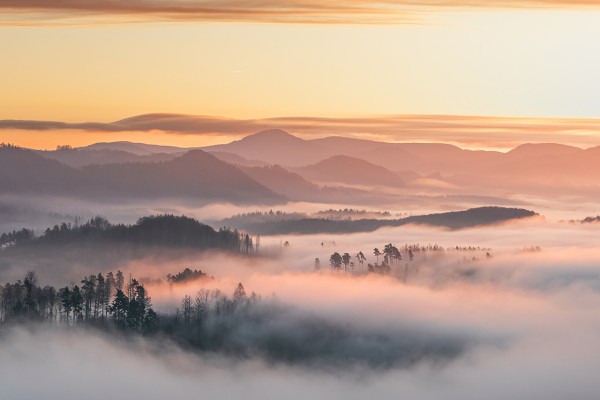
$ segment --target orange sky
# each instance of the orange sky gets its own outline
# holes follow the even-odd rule
[[[147,0],[124,2],[61,0],[53,3],[39,0],[0,0],[0,47],[3,53],[0,75],[0,120],[32,120],[74,122],[109,122],[136,115],[156,112],[222,116],[238,119],[259,119],[289,116],[330,117],[340,118],[387,115],[490,115],[511,117],[600,118],[600,53],[596,51],[600,42],[600,11],[595,9],[596,1],[514,0],[477,2],[473,1],[382,2],[366,0],[320,3],[261,1],[173,1],[167,9]],[[133,140],[193,146],[222,142],[252,132],[244,131],[215,135],[178,135],[156,133],[0,130],[0,140],[43,149],[67,142],[76,145],[101,140]],[[482,141],[492,148],[530,139],[529,133],[512,131],[513,137],[500,140],[485,129],[467,138],[444,131],[438,138],[475,147]],[[560,142],[588,146],[596,143],[597,128],[587,126],[584,130],[570,131],[560,128]],[[393,134],[362,130],[346,133],[395,140],[436,137],[431,132],[398,130]],[[544,139],[554,139],[554,127]]]

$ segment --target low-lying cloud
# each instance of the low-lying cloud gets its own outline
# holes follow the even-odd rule
[[[265,400],[285,395],[294,399],[322,398],[342,399],[387,398],[397,392],[410,399],[474,399],[539,398],[561,400],[565,398],[596,399],[600,386],[595,374],[600,366],[600,322],[597,311],[600,306],[600,272],[597,261],[597,227],[539,222],[453,232],[421,227],[384,229],[368,234],[262,238],[265,249],[280,250],[279,257],[247,259],[216,254],[189,254],[186,259],[150,258],[122,262],[121,268],[137,277],[163,278],[162,282],[148,280],[147,287],[158,312],[173,312],[183,295],[219,288],[229,295],[241,280],[249,294],[256,291],[265,300],[225,334],[229,345],[192,351],[162,338],[126,338],[76,329],[13,329],[0,331],[0,379],[5,397],[13,399],[46,398],[50,399],[105,398],[104,386],[114,393],[150,398],[240,397]],[[392,276],[335,274],[327,268],[327,255],[334,251],[365,251],[370,263],[375,260],[369,249],[391,241],[399,245],[405,242],[438,243],[447,250],[417,255],[404,276],[406,260],[393,266]],[[178,285],[164,283],[164,275],[177,272],[185,266],[200,268],[217,279]],[[315,256],[322,258],[323,272],[312,272]],[[447,249],[452,246],[482,246],[479,250],[461,251]],[[290,240],[289,247],[279,248],[279,240]],[[78,273],[88,273],[81,261]],[[242,358],[236,349],[245,349]]]

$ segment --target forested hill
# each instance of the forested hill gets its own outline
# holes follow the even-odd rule
[[[255,234],[266,235],[293,234],[342,233],[370,232],[383,227],[391,227],[412,224],[420,224],[451,229],[459,229],[500,223],[512,220],[527,218],[538,215],[534,212],[526,209],[497,207],[482,207],[461,211],[414,216],[398,219],[374,219],[340,220],[320,218],[291,218],[258,222],[254,220],[246,222],[238,221],[236,227]]]
[[[222,229],[216,230],[189,217],[169,215],[142,217],[134,225],[112,224],[104,218],[96,217],[81,225],[73,225],[64,223],[60,226],[56,225],[52,228],[48,228],[43,235],[36,237],[32,232],[25,229],[20,231],[2,234],[0,238],[0,245],[5,248],[40,245],[45,244],[70,244],[74,243],[90,245],[106,243],[115,243],[147,246],[182,247],[200,249],[222,249],[237,252],[249,252],[253,247],[253,239],[248,235],[244,235],[236,230]]]
[[[233,165],[228,164],[201,150],[192,150],[180,156],[164,162],[144,162],[94,165],[90,165],[80,168],[74,168],[44,157],[31,150],[0,144],[0,194],[13,195],[56,196],[71,198],[116,201],[136,199],[150,200],[163,199],[192,201],[196,204],[206,204],[214,202],[230,202],[236,204],[277,204],[284,203],[286,199],[257,182]]]

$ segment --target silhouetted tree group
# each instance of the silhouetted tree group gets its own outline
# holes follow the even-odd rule
[[[114,274],[110,272],[104,277],[101,273],[84,277],[80,285],[73,284],[59,289],[49,286],[40,287],[36,273],[29,271],[23,279],[0,287],[0,322],[21,321],[34,321],[52,324],[64,324],[68,325],[91,324],[101,326],[114,325],[124,330],[144,332],[153,330],[156,326],[158,317],[152,307],[150,299],[144,285],[131,277],[126,285],[121,270]]]
[[[200,270],[195,270],[197,269],[192,270],[189,268],[185,268],[184,270],[174,275],[170,274],[167,275],[167,281],[171,283],[184,283],[199,280],[214,280],[214,277],[208,275]]]
[[[121,271],[114,273],[90,275],[83,278],[79,285],[73,284],[57,289],[51,286],[41,287],[35,272],[27,272],[23,280],[0,286],[0,323],[14,323],[31,322],[59,326],[90,326],[132,333],[162,333],[174,339],[202,348],[211,348],[220,346],[227,333],[232,331],[237,320],[247,320],[262,298],[254,293],[248,295],[242,283],[238,284],[230,297],[218,289],[209,290],[201,289],[193,298],[187,294],[181,301],[180,306],[172,313],[159,316],[154,310],[148,293],[144,285],[134,278],[130,277],[126,279]],[[207,278],[206,274],[188,268],[182,272],[174,275],[176,280],[191,276],[200,276]]]
[[[378,248],[374,248],[372,253],[375,258],[375,264],[367,263],[367,272],[371,273],[386,274],[390,273],[394,264],[400,263],[403,259],[407,261],[405,269],[409,262],[413,261],[417,253],[436,252],[463,252],[486,251],[486,258],[491,258],[491,249],[483,247],[467,246],[457,246],[445,248],[436,244],[429,244],[425,245],[415,244],[406,244],[400,247],[397,247],[391,243],[385,244],[382,251]],[[355,265],[349,253],[343,253],[335,252],[330,256],[329,263],[332,270],[337,271],[344,269],[346,273],[349,269],[353,274]],[[364,263],[368,260],[363,252],[359,251],[354,256],[360,268],[360,272],[364,272]],[[477,258],[474,257],[471,259],[476,262]]]
[[[33,232],[25,229],[2,235],[0,239],[0,245],[8,244],[15,245],[56,244],[75,243],[122,243],[134,245],[176,247],[203,249],[218,249],[249,254],[255,249],[254,240],[250,235],[226,228],[222,228],[217,231],[211,227],[189,217],[169,215],[161,215],[140,218],[134,225],[112,224],[105,218],[97,216],[82,224],[63,223],[47,229],[41,237],[35,237]]]
[[[28,241],[34,238],[35,236],[33,231],[24,228],[18,231],[14,230],[12,232],[0,234],[0,247],[6,247],[12,245],[14,245]]]

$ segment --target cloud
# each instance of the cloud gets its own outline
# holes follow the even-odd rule
[[[431,0],[427,1],[405,0],[382,0],[324,1],[295,0],[283,2],[275,0],[195,0],[189,1],[179,0],[164,2],[153,0],[133,0],[124,2],[105,0],[62,0],[56,1],[34,0],[0,0],[0,8],[12,14],[4,16],[4,24],[9,25],[50,23],[62,20],[69,20],[76,25],[78,20],[101,16],[104,22],[111,22],[107,17],[117,17],[130,22],[136,19],[147,21],[195,21],[240,22],[346,24],[409,23],[418,23],[424,14],[435,10],[464,9],[528,8],[532,9],[553,7],[568,8],[597,8],[598,2],[594,0],[499,0],[485,1],[463,0]]]
[[[104,335],[95,330],[59,329],[55,328],[0,330],[0,380],[5,397],[13,399],[76,399],[84,393],[88,399],[106,398],[106,387],[123,397],[131,394],[145,399],[206,397],[272,400],[284,394],[293,399],[387,399],[397,393],[416,399],[504,399],[508,398],[595,399],[600,388],[596,372],[600,366],[599,330],[600,280],[597,258],[597,228],[579,225],[530,223],[526,225],[448,232],[418,226],[387,229],[368,234],[288,237],[291,243],[279,259],[244,259],[218,255],[190,255],[190,263],[172,260],[139,261],[123,270],[140,277],[143,272],[160,277],[184,265],[197,266],[218,277],[214,284],[229,294],[240,279],[248,291],[255,290],[266,298],[276,291],[277,304],[258,311],[264,319],[242,321],[228,338],[236,345],[259,350],[282,344],[291,358],[276,361],[259,351],[241,359],[226,352],[195,352],[166,341]],[[351,277],[340,274],[310,272],[315,255],[325,260],[327,253],[372,248],[392,240],[428,243],[492,246],[493,259],[482,258],[485,250],[476,253],[481,263],[458,263],[465,253],[419,254],[419,273],[405,282],[394,277],[370,276]],[[147,286],[157,309],[172,312],[183,294],[194,295],[204,284],[197,283],[172,288],[156,283]],[[530,253],[517,250],[532,241],[542,246],[542,252]],[[404,349],[408,357],[423,356],[413,362],[401,362]],[[279,238],[262,238],[265,246],[279,242]],[[334,239],[338,244],[322,247],[319,242]],[[356,366],[351,362],[357,358],[367,362]],[[104,257],[89,255],[86,260]],[[52,262],[54,268],[63,262]]]
[[[577,398],[594,399],[600,387],[595,372],[600,365],[597,307],[600,303],[600,294],[585,287],[525,288],[492,281],[466,283],[458,279],[436,288],[404,283],[385,277],[349,277],[326,274],[261,274],[249,278],[247,289],[260,288],[266,292],[276,286],[279,299],[292,307],[263,311],[263,324],[242,323],[229,338],[234,344],[253,347],[284,345],[288,351],[305,350],[277,363],[257,352],[241,359],[225,352],[196,352],[161,339],[126,337],[102,334],[94,330],[58,329],[47,326],[36,329],[7,329],[0,331],[0,368],[3,393],[10,399],[75,399],[85,392],[88,399],[101,399],[106,390],[89,390],[99,385],[123,396],[130,394],[147,399],[208,397],[219,398],[275,399],[284,391],[294,399],[325,398],[334,399],[390,398],[396,392],[408,398],[431,399]],[[425,353],[425,359],[389,364],[385,361],[403,352],[408,358]],[[541,259],[530,263],[530,254],[520,254],[523,270],[540,260],[539,269],[546,269]],[[441,345],[443,363],[423,350]],[[565,258],[556,265],[566,271],[579,261]],[[499,260],[496,267],[512,269],[513,260]],[[166,301],[151,287],[154,304]],[[351,357],[359,357],[372,363],[353,365]],[[231,279],[239,277],[229,265],[227,272]],[[306,337],[315,328],[320,335]],[[498,344],[497,337],[510,339]],[[449,359],[444,355],[447,349],[451,350]]]
[[[126,2],[73,0],[62,0],[51,2],[40,0],[17,1],[13,0],[0,0],[0,7],[9,11],[33,14],[29,21],[40,20],[38,13],[45,13],[49,18],[80,17],[87,17],[91,14],[99,16],[115,16],[123,18],[159,21],[261,22],[290,23],[402,23],[414,21],[413,12],[403,9],[402,4],[391,4],[387,2],[363,1],[337,2],[322,2],[295,0],[282,3],[274,0],[230,0],[218,1],[214,0],[176,1],[164,2],[149,0],[135,0]]]
[[[157,113],[136,116],[108,123],[97,122],[73,123],[50,121],[20,120],[0,120],[0,129],[42,131],[65,130],[80,130],[92,132],[142,132],[159,131],[183,135],[205,135],[244,136],[264,129],[277,128],[308,138],[313,138],[337,135],[392,142],[440,142],[456,144],[466,148],[492,148],[509,149],[528,142],[539,143],[548,142],[568,144],[583,147],[597,146],[600,141],[600,119],[521,118],[433,115],[399,115],[347,118],[285,117],[258,119],[238,119],[177,114],[165,114]]]

